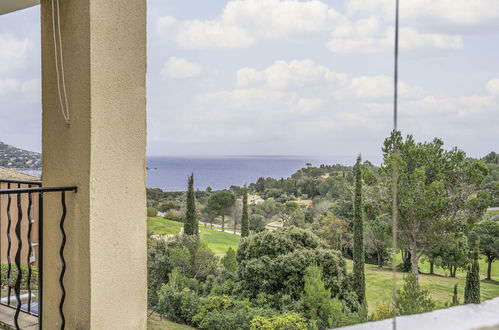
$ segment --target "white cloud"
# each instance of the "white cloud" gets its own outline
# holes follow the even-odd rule
[[[400,7],[401,23],[425,29],[438,29],[465,33],[495,26],[497,31],[499,16],[499,2],[495,0],[426,0],[406,0],[401,2]],[[388,21],[393,21],[394,14],[395,10],[394,5],[395,1],[377,0],[347,0],[346,5],[349,14],[352,15],[359,13],[367,15],[375,15]]]
[[[332,52],[337,53],[372,53],[393,51],[394,39],[394,27],[386,27],[381,21],[374,17],[353,22],[347,22],[336,28],[332,33],[333,37],[327,44],[328,49]],[[401,51],[406,53],[413,52],[420,54],[431,54],[444,52],[450,50],[463,48],[463,41],[461,36],[432,33],[421,33],[413,28],[407,27],[402,27],[399,31],[399,46]]]
[[[164,78],[180,79],[191,78],[198,76],[203,73],[203,66],[199,63],[187,61],[186,59],[174,57],[170,57],[163,65],[161,72],[161,76]]]
[[[23,66],[25,62],[26,58],[26,53],[28,49],[29,45],[28,39],[20,39],[11,34],[7,33],[0,33],[0,73],[10,72]]]
[[[376,76],[364,76],[352,79],[348,86],[335,92],[334,93],[334,97],[338,99],[345,99],[349,98],[362,99],[372,99],[392,97],[393,95],[393,77],[382,75]],[[399,90],[400,96],[408,98],[421,97],[424,92],[422,88],[418,86],[411,86],[402,81],[399,81]]]
[[[2,79],[4,80],[0,80],[0,95],[6,95],[11,93],[18,92],[20,87],[20,83],[19,80],[15,79]]]
[[[253,68],[243,68],[237,71],[237,85],[241,87],[245,87],[262,86],[274,89],[284,89],[294,87],[306,87],[322,85],[343,85],[347,79],[345,74],[336,73],[323,66],[317,64],[308,59],[307,60],[277,61],[270,66],[260,71]]]
[[[292,93],[261,88],[243,88],[226,91],[209,92],[199,95],[198,100],[199,109],[203,109],[203,116],[219,119],[221,117],[219,111],[224,111],[224,116],[231,117],[248,116],[258,116],[262,115],[270,117],[276,115],[304,114],[312,112],[323,104],[321,99],[300,97],[299,95]],[[214,117],[212,111],[216,111],[218,115]]]
[[[487,82],[486,87],[487,91],[492,94],[497,95],[499,95],[499,79],[495,78],[497,79],[492,79]]]
[[[249,1],[235,0],[228,2],[221,15],[212,20],[180,20],[167,16],[160,18],[157,23],[157,33],[166,38],[171,38],[183,48],[194,49],[223,48],[246,48],[265,41],[284,41],[299,42],[306,41],[311,37],[329,31],[336,22],[342,20],[342,16],[323,2],[316,0],[307,1],[289,0],[255,0]]]

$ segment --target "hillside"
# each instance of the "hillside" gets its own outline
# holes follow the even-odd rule
[[[17,169],[28,169],[37,170],[41,169],[41,154],[39,153],[29,151],[22,149],[0,142],[0,167],[3,167]]]

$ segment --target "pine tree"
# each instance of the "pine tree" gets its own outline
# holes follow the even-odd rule
[[[243,198],[242,203],[243,201],[243,206],[241,224],[241,237],[245,237],[249,236],[249,226],[248,205],[248,194],[246,186],[245,185],[243,192]]]
[[[360,304],[366,305],[364,265],[365,261],[363,237],[363,227],[362,204],[362,184],[361,157],[359,153],[356,164],[354,167],[355,191],[354,200],[354,216],[353,227],[354,231],[353,252],[353,259],[354,265],[353,272],[354,290],[356,291]]]
[[[476,247],[473,253],[473,259],[469,265],[467,274],[466,279],[464,297],[464,303],[467,304],[473,303],[477,304],[481,302],[480,295],[480,280],[479,269],[478,256],[479,252],[478,248],[479,244],[478,242]]]
[[[186,217],[184,225],[184,234],[189,235],[197,235],[199,231],[198,225],[198,221],[196,217],[195,201],[194,184],[194,176],[195,175],[191,174],[188,179],[188,189],[187,193],[186,212]]]

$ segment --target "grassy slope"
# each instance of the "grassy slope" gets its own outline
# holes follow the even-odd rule
[[[152,330],[190,330],[195,329],[189,326],[175,323],[167,320],[166,319],[162,319],[155,313],[148,317],[147,328],[147,329]]]
[[[457,271],[456,278],[446,277],[446,271],[438,267],[435,267],[435,275],[428,275],[429,271],[429,263],[425,262],[421,262],[419,267],[421,272],[420,281],[422,287],[429,290],[432,298],[436,303],[439,308],[444,307],[444,303],[452,301],[453,290],[454,284],[458,283],[458,295],[461,303],[463,303],[464,290],[466,273],[462,271]],[[392,271],[387,268],[380,269],[374,265],[365,265],[367,298],[370,312],[374,311],[378,304],[389,302],[391,298],[392,282]],[[484,260],[480,260],[481,279],[481,295],[483,300],[499,297],[499,262],[494,263],[492,269],[492,280],[488,281],[484,280],[486,272],[486,264]],[[403,273],[397,273],[397,287],[401,288],[403,281]],[[347,260],[347,267],[350,272],[352,270],[353,264],[351,260]]]
[[[436,302],[438,307],[443,307],[446,302],[450,302],[452,298],[454,283],[458,283],[458,293],[461,304],[463,301],[465,280],[466,274],[459,270],[456,278],[445,277],[446,273],[442,268],[435,267],[435,271],[436,275],[428,275],[423,273],[429,273],[429,263],[425,262],[420,262],[420,269],[422,273],[420,276],[422,286],[430,291],[432,297]],[[389,301],[391,296],[391,289],[392,273],[390,269],[386,268],[379,269],[376,265],[366,265],[367,297],[370,311],[373,312],[377,305]],[[223,256],[229,247],[236,249],[239,243],[240,237],[229,233],[224,233],[200,226],[200,231],[202,239],[206,241],[210,247],[219,256]],[[175,221],[166,220],[160,217],[148,218],[148,230],[158,234],[177,234],[181,229],[183,224]],[[488,281],[482,280],[481,285],[482,300],[490,299],[495,297],[499,297],[499,262],[494,262],[492,270],[492,281]],[[481,259],[480,264],[482,278],[485,278],[486,268],[486,263]],[[403,273],[397,273],[397,285],[400,289],[403,279]],[[350,272],[352,269],[352,261],[347,259],[347,266]]]
[[[223,256],[230,246],[236,251],[239,244],[240,237],[231,233],[225,233],[200,226],[200,231],[201,239],[207,242],[208,246],[214,251],[217,256]],[[147,223],[148,230],[156,234],[164,235],[166,234],[171,235],[180,232],[183,224],[178,222],[169,220],[159,217],[155,217],[153,218],[148,218]]]

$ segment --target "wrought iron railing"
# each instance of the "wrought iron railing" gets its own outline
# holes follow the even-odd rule
[[[64,224],[66,217],[66,192],[77,192],[77,187],[43,187],[40,181],[21,181],[0,179],[0,264],[1,268],[0,285],[0,304],[15,310],[12,322],[16,329],[21,329],[19,320],[22,313],[39,318],[38,323],[41,328],[43,282],[42,284],[43,265],[43,195],[49,193],[60,193],[61,199],[61,209],[60,228],[62,241],[59,250],[61,269],[59,280],[61,291],[61,298],[59,304],[59,310],[61,321],[61,329],[65,328],[65,318],[63,309],[66,293],[64,285],[64,277],[66,269],[66,261],[64,257],[64,250],[66,243],[66,234],[64,228]]]

